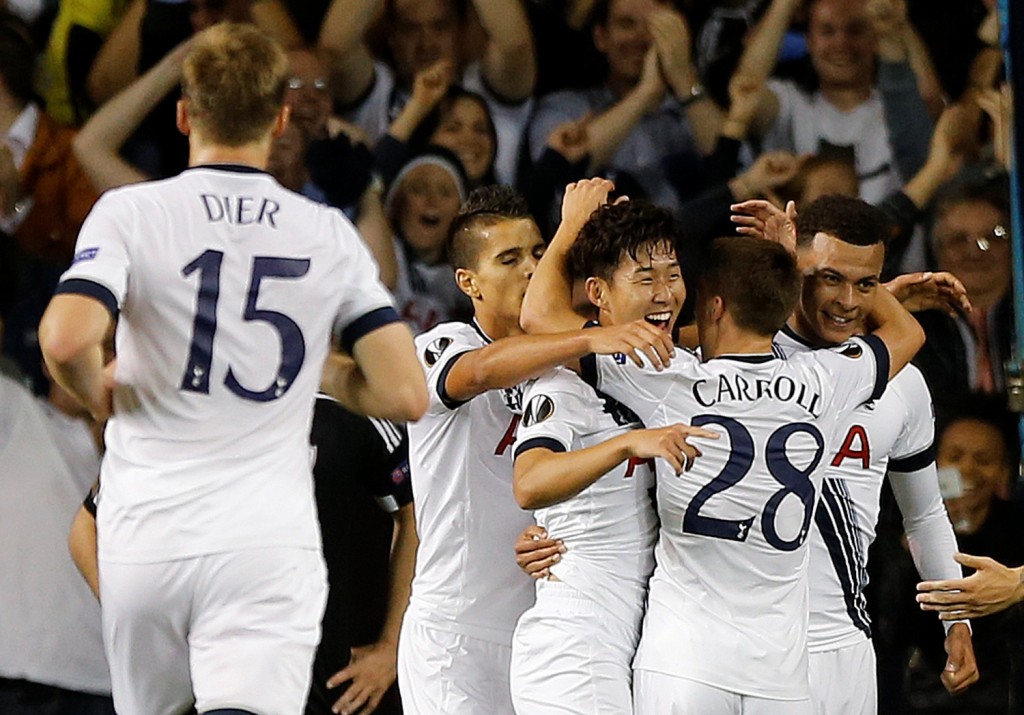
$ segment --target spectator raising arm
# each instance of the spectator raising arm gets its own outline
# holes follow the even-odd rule
[[[508,102],[520,102],[530,97],[536,84],[536,52],[530,27],[522,3],[518,0],[473,0],[473,6],[488,37],[482,64],[483,76],[490,88]]]
[[[332,95],[341,105],[351,105],[367,92],[374,80],[374,70],[373,59],[364,39],[367,29],[383,10],[383,3],[379,0],[333,0],[324,18],[321,28],[319,43],[329,68]]]
[[[189,42],[184,42],[163,58],[151,69],[102,106],[81,129],[73,142],[74,154],[99,192],[123,185],[140,182],[150,178],[121,158],[119,152],[123,144],[151,110],[181,81],[181,62],[188,50]]]

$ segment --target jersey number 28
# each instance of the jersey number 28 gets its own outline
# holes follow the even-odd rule
[[[285,394],[301,370],[305,355],[304,337],[299,326],[294,320],[280,312],[256,308],[261,284],[264,278],[299,279],[309,271],[310,259],[267,257],[254,257],[247,299],[242,316],[245,321],[261,321],[269,324],[279,335],[281,351],[276,378],[271,385],[260,391],[251,390],[241,385],[230,366],[224,384],[231,392],[244,399],[259,402],[275,400]],[[198,270],[200,276],[197,304],[187,365],[181,380],[180,389],[209,395],[214,342],[217,326],[217,307],[220,290],[220,272],[224,253],[209,248],[182,269],[183,276],[187,277]]]
[[[824,449],[824,439],[817,428],[807,423],[791,423],[781,427],[771,434],[766,443],[765,461],[770,475],[782,486],[769,499],[761,513],[761,526],[765,539],[772,547],[784,551],[793,551],[800,547],[806,539],[815,504],[815,489],[809,477],[820,462]],[[745,541],[755,517],[739,520],[729,520],[700,515],[700,510],[710,498],[738,484],[747,474],[753,464],[755,447],[749,430],[735,419],[717,415],[701,415],[692,420],[693,427],[716,424],[724,428],[729,436],[731,449],[730,456],[722,470],[716,477],[697,492],[686,509],[683,521],[683,532],[736,541]],[[777,533],[776,515],[781,502],[790,493],[799,498],[803,506],[803,523],[797,536],[789,541]],[[809,465],[802,469],[793,465],[786,454],[786,442],[795,434],[808,434],[815,442],[816,452]]]

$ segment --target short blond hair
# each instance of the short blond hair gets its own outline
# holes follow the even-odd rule
[[[188,102],[190,118],[204,136],[217,143],[229,146],[239,146],[261,140],[270,130],[283,104],[288,75],[288,61],[285,53],[278,43],[251,24],[221,22],[197,34],[183,64],[182,92]]]

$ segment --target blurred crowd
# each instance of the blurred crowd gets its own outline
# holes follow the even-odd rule
[[[181,62],[191,34],[222,20],[253,22],[288,49],[292,72],[286,91],[292,122],[273,147],[269,170],[282,185],[343,210],[361,231],[403,316],[417,332],[469,314],[468,300],[456,287],[444,252],[448,227],[470,189],[494,182],[520,189],[546,236],[557,227],[562,186],[596,174],[613,180],[619,193],[669,207],[684,229],[680,257],[688,277],[696,274],[709,239],[732,232],[730,204],[758,197],[798,208],[825,194],[855,195],[884,208],[892,221],[885,278],[912,271],[950,270],[966,285],[973,312],[919,314],[929,340],[917,359],[937,404],[938,466],[956,468],[943,492],[964,552],[992,556],[1013,567],[1024,563],[1024,518],[1015,498],[1020,450],[1006,409],[1007,361],[1013,340],[1008,167],[1010,91],[1006,83],[994,0],[7,0],[0,21],[0,323],[4,370],[60,414],[83,417],[75,406],[55,397],[41,365],[35,330],[59,277],[73,260],[76,234],[99,193],[128,183],[174,175],[187,165],[188,148],[174,121]],[[1022,712],[1024,644],[1019,606],[973,630],[983,683],[957,700],[945,695],[935,676],[943,661],[941,632],[913,611],[913,572],[896,517],[884,510],[872,573],[882,712]],[[0,678],[23,678],[99,694],[107,687],[100,674],[75,682],[22,666],[25,651],[0,644]],[[77,473],[64,498],[70,519],[94,475]],[[0,449],[13,437],[10,415],[17,402],[5,397],[0,405]],[[78,440],[76,462],[95,462],[95,447]],[[16,559],[3,536],[0,564],[13,570]],[[58,449],[36,431],[36,454]],[[0,531],[26,522],[0,512]]]

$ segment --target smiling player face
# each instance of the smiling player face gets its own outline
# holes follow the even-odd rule
[[[645,319],[652,324],[666,331],[672,331],[686,296],[686,288],[675,252],[669,245],[648,245],[640,250],[636,258],[624,253],[609,282],[599,278],[591,278],[588,282],[588,295],[601,311],[601,322],[605,324],[621,324],[640,319]]]
[[[884,259],[884,245],[880,243],[869,246],[855,246],[820,232],[809,245],[798,248],[798,260],[804,276],[804,283],[800,302],[791,322],[801,335],[812,342],[820,344],[839,344],[865,331],[864,318],[870,312],[878,285]]]

